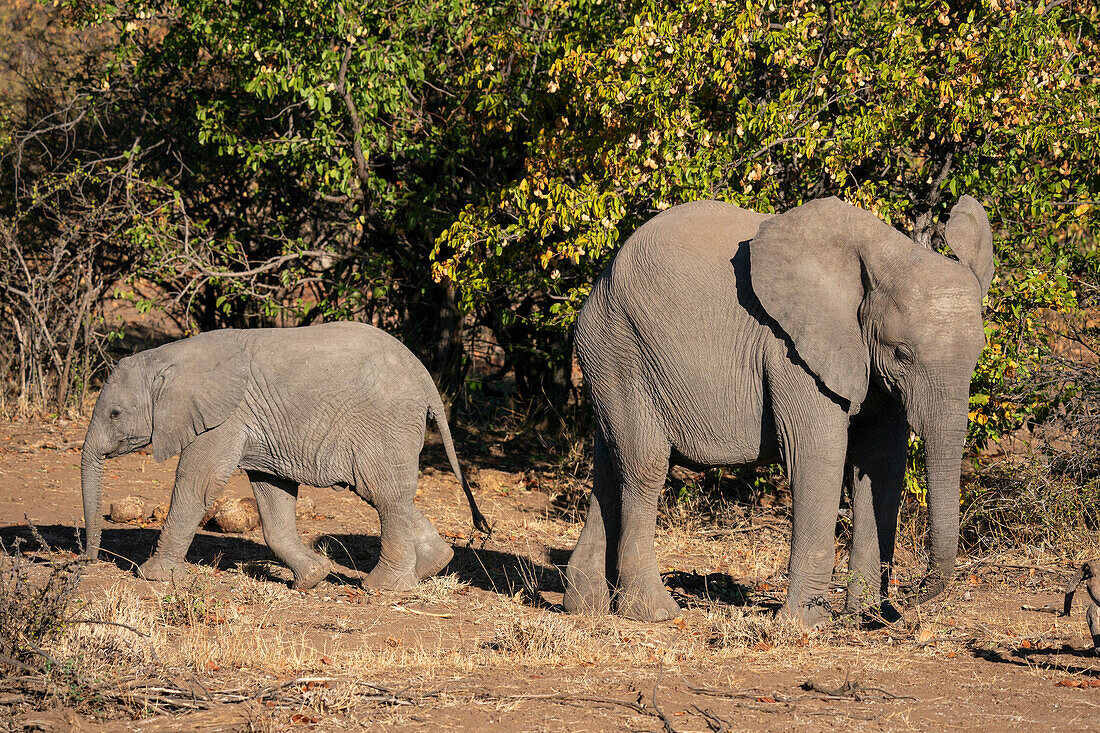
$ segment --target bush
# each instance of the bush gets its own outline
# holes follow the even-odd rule
[[[984,470],[978,479],[966,486],[961,516],[960,539],[962,547],[966,552],[982,555],[994,552],[1032,548],[1032,552],[1044,552],[1076,560],[1100,550],[1100,477],[1094,476],[1084,480],[1052,469],[1052,463],[1036,453],[1025,457],[1003,461]]]
[[[12,553],[0,541],[0,662],[0,668],[39,669],[55,663],[43,646],[64,631],[67,613],[80,581],[86,560],[82,558],[60,559],[50,551],[49,571],[41,584],[32,583],[28,564],[21,552],[22,540],[17,539]],[[40,546],[50,550],[32,527]]]

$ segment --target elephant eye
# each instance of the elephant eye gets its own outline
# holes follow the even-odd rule
[[[904,344],[898,344],[894,350],[896,359],[900,362],[908,365],[914,363],[914,355],[910,348]]]
[[[117,408],[114,408],[110,411],[109,416],[112,419],[118,418],[121,413],[121,410]]]

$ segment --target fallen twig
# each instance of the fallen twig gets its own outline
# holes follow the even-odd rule
[[[628,700],[623,700],[586,695],[550,694],[543,695],[516,695],[499,697],[490,695],[488,699],[513,700],[517,701],[530,700],[539,700],[569,702],[586,702],[626,707],[646,716],[651,714],[641,702],[632,702]]]
[[[853,700],[859,702],[872,701],[864,693],[872,692],[882,696],[882,701],[905,700],[916,700],[911,696],[897,695],[881,688],[863,686],[856,682],[846,682],[838,688],[831,689],[811,680],[803,683],[802,688],[817,694],[790,696],[753,691],[739,692],[714,688],[696,687],[688,687],[689,691],[696,694],[733,699],[745,699],[757,702],[766,701],[778,703],[792,703],[815,699],[836,700]]]
[[[400,604],[396,604],[391,607],[393,610],[425,616],[437,618],[453,618],[453,614],[441,614],[428,612],[406,607]]]
[[[728,730],[726,721],[709,709],[700,708],[697,706],[693,706],[693,710],[705,719],[710,729],[713,733],[724,733]]]
[[[651,695],[652,706],[658,718],[661,720],[664,727],[665,733],[677,733],[669,720],[658,705],[656,695],[664,670],[664,659],[662,656],[659,666],[653,689]]]
[[[32,673],[38,673],[41,671],[7,656],[3,655],[0,655],[0,664],[6,665],[24,671]]]

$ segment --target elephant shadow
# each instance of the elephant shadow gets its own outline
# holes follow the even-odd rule
[[[469,585],[491,592],[513,596],[523,590],[525,602],[537,606],[553,606],[543,598],[543,592],[564,592],[564,584],[561,567],[568,560],[568,551],[551,550],[549,566],[510,552],[456,545],[454,557],[443,572],[452,573]],[[247,573],[256,579],[274,582],[289,582],[290,575],[266,544],[242,537],[199,532],[195,537],[186,555],[186,561],[223,571],[247,566]],[[324,547],[337,565],[327,579],[334,584],[359,585],[363,576],[372,569],[378,558],[381,544],[378,535],[326,534],[319,537],[316,544]],[[107,525],[103,530],[100,557],[124,572],[131,573],[153,553],[160,533],[159,528]],[[34,531],[53,551],[78,554],[84,550],[82,533],[72,526],[58,524],[29,526],[22,524],[0,527],[0,541],[8,551],[42,549]],[[29,561],[46,563],[50,560],[30,557]],[[350,569],[350,573],[341,570],[340,566]]]
[[[548,548],[543,562],[516,553],[456,543],[453,558],[442,572],[456,575],[462,582],[485,591],[514,598],[519,594],[523,603],[532,607],[560,611],[560,605],[548,599],[547,594],[563,594],[565,589],[564,570],[569,558],[569,549]],[[292,578],[265,543],[238,536],[198,532],[187,553],[185,561],[224,571],[245,567],[247,574],[259,580],[286,583]],[[358,586],[363,576],[373,568],[380,553],[380,539],[376,534],[322,534],[316,541],[338,565],[326,580],[334,584]],[[722,573],[706,574],[672,572],[665,575],[665,583],[683,603],[719,602],[736,606],[757,605],[750,601],[750,589]],[[101,559],[130,574],[154,552],[160,528],[106,525],[102,533]],[[77,554],[83,551],[82,533],[71,525],[34,525],[40,537],[52,550]],[[23,550],[41,549],[30,526],[20,524],[0,528],[0,540],[9,553],[18,545]],[[48,559],[27,558],[34,562],[47,563]]]
[[[726,606],[764,608],[771,611],[776,609],[782,604],[762,602],[754,596],[753,589],[749,586],[738,582],[730,575],[717,572],[702,574],[696,572],[668,571],[661,574],[665,586],[682,606],[705,606],[716,603]]]
[[[249,574],[260,579],[283,580],[266,569],[268,561],[278,561],[265,543],[238,536],[206,534],[200,531],[195,537],[186,555],[186,561],[225,571],[250,563],[255,563],[256,570],[250,569]],[[100,555],[100,559],[112,564],[124,572],[132,572],[153,553],[160,532],[160,528],[120,525],[108,526],[103,529]],[[35,525],[34,529],[50,549],[58,552],[79,554],[84,551],[83,533],[72,526],[56,525]],[[31,528],[22,524],[0,528],[0,540],[10,553],[18,543],[23,550],[42,549]]]
[[[1088,677],[1100,679],[1100,651],[1088,648],[1077,648],[1063,643],[1059,648],[1038,647],[1027,649],[1021,648],[1009,650],[1003,649],[986,649],[972,646],[971,651],[973,655],[995,663],[1008,664],[1030,668],[1039,667],[1054,669],[1069,674],[1078,674]],[[1058,657],[1070,657],[1081,660],[1080,663],[1072,663],[1058,659]],[[1088,664],[1088,660],[1093,660],[1094,664]]]
[[[564,565],[568,561],[569,551],[554,549],[548,551],[548,564],[538,562],[524,555],[480,547],[470,544],[453,544],[454,556],[441,573],[454,575],[462,582],[485,591],[512,597],[521,592],[524,604],[542,608],[556,608],[555,604],[546,599],[545,593],[564,593]],[[368,572],[377,560],[380,547],[379,537],[371,535],[327,534],[317,538],[318,545],[327,546],[328,554],[336,562],[361,572]]]

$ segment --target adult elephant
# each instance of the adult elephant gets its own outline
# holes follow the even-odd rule
[[[659,494],[671,461],[693,468],[785,462],[794,499],[787,613],[809,627],[830,619],[826,593],[833,569],[835,526],[843,484],[852,486],[853,535],[847,605],[853,611],[879,605],[887,592],[910,427],[925,439],[932,559],[922,598],[938,594],[953,575],[958,539],[960,468],[966,430],[970,379],[984,341],[981,303],[993,275],[992,237],[986,213],[975,199],[964,195],[952,210],[944,235],[958,261],[923,248],[870,213],[833,198],[812,201],[780,215],[764,215],[714,200],[690,203],[665,211],[636,230],[595,284],[575,323],[576,350],[596,416],[594,482],[587,520],[568,566],[564,606],[569,611],[606,612],[612,608],[628,617],[653,621],[674,617],[680,609],[661,583],[653,543]]]

